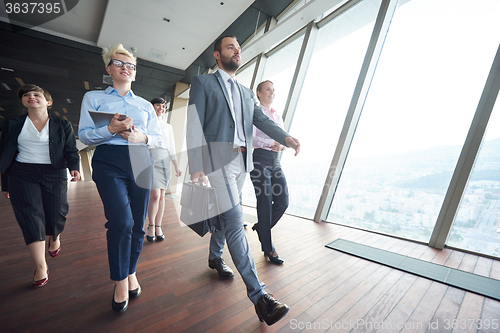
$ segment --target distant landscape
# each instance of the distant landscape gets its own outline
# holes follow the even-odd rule
[[[428,242],[436,221],[461,150],[461,146],[443,146],[400,154],[363,158],[348,158],[327,219],[328,220]],[[500,245],[500,137],[483,143],[454,223],[452,231],[447,241],[450,245],[499,256]],[[283,161],[283,168],[287,178],[290,196],[290,206],[286,213],[313,218],[331,161],[316,162],[288,159]],[[247,181],[242,202],[249,205],[254,205],[255,201],[251,182]]]

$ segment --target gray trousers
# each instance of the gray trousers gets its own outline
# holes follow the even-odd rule
[[[265,285],[259,281],[254,261],[248,245],[243,225],[243,217],[240,197],[246,174],[243,154],[234,152],[235,158],[225,167],[207,175],[209,179],[211,187],[215,189],[221,213],[220,218],[221,230],[212,234],[210,242],[210,248],[209,259],[214,259],[222,255],[225,242],[226,241],[232,259],[246,286],[248,296],[255,305],[259,298],[265,293],[264,289]]]

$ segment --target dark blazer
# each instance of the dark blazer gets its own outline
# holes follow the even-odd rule
[[[79,156],[74,132],[70,122],[61,118],[49,115],[49,148],[51,164],[58,169],[62,169],[67,168],[79,171]],[[24,125],[27,115],[26,115],[4,120],[0,140],[0,167],[2,191],[8,191],[7,182],[8,172],[18,153],[18,146],[17,139]]]
[[[228,164],[234,156],[233,151],[233,146],[235,123],[231,113],[229,97],[225,84],[218,70],[216,73],[194,76],[191,82],[186,135],[190,173],[202,171],[206,174],[210,173]],[[264,113],[256,101],[253,93],[250,89],[238,84],[242,101],[243,121],[246,143],[246,149],[250,152],[253,146],[253,124],[275,140],[285,145],[285,138],[290,135],[282,129]],[[252,153],[248,153],[246,159],[247,173],[253,169]]]

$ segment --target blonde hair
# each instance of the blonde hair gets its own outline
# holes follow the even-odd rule
[[[109,49],[107,48],[103,48],[102,55],[105,65],[105,67],[109,66],[113,56],[117,54],[121,54],[129,57],[134,60],[133,61],[135,65],[137,61],[137,58],[133,56],[134,55],[124,48],[122,44],[117,44]]]

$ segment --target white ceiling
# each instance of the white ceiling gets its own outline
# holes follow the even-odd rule
[[[184,70],[238,17],[252,4],[254,0],[191,0],[156,0],[134,1],[124,7],[123,0],[109,0],[109,2],[101,32],[96,46],[103,47],[121,42],[128,48],[133,47],[137,49],[135,55],[143,59]],[[171,19],[167,23],[164,18]],[[160,59],[161,55],[164,55],[164,59]],[[127,36],[134,36],[133,39]]]
[[[128,49],[135,49],[134,55],[143,59],[183,70],[193,63],[200,54],[255,1],[253,0],[142,0],[138,1],[112,0],[80,0],[73,9],[53,20],[32,29],[91,45],[102,47],[107,47],[121,43]],[[11,23],[6,14],[3,0],[0,4],[0,20]],[[170,22],[164,21],[168,18]]]

